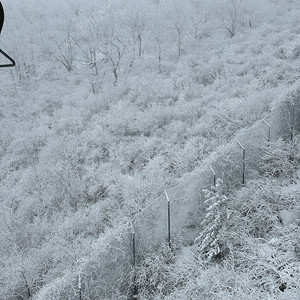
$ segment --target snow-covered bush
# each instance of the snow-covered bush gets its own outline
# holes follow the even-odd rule
[[[174,287],[175,282],[173,281],[174,279],[172,275],[172,263],[174,263],[174,254],[172,250],[165,244],[161,244],[157,249],[153,250],[149,253],[145,254],[145,257],[141,257],[139,265],[136,271],[138,289],[141,297],[147,299],[153,299],[158,296],[162,297],[170,293]]]
[[[231,232],[233,237],[237,234],[237,239],[233,239],[238,242],[239,236],[250,236],[256,238],[266,238],[272,231],[279,221],[279,210],[285,205],[280,199],[280,195],[274,182],[269,179],[265,180],[261,180],[249,182],[246,186],[239,190],[235,195],[231,196],[228,205],[228,220],[222,234],[226,235],[226,231]]]
[[[297,149],[299,148],[299,142],[298,137],[295,137],[293,142],[286,142],[282,139],[279,139],[274,142],[271,142],[261,148],[261,155],[260,159],[259,168],[260,172],[265,175],[274,178],[282,177],[292,179],[295,169],[299,162],[299,157]]]

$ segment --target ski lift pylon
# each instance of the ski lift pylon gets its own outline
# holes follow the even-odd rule
[[[12,63],[6,64],[4,64],[0,65],[0,68],[8,67],[12,67],[15,66],[15,61],[6,53],[1,49],[0,48],[0,53],[10,61]],[[4,11],[1,1],[0,2],[0,35],[2,30],[2,29],[4,21]]]

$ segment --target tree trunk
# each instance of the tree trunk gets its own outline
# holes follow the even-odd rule
[[[139,57],[143,56],[142,55],[142,43],[141,34],[139,34],[138,39],[138,45]]]
[[[118,81],[118,79],[117,68],[114,68],[113,70],[114,78],[115,76],[114,85],[116,85]]]

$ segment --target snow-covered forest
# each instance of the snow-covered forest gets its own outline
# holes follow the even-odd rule
[[[248,300],[267,299],[300,300],[300,21],[300,0],[75,0],[1,0],[5,11],[5,20],[0,39],[0,47],[15,59],[17,67],[0,70],[0,300],[87,300],[130,299],[151,300],[155,299]]]

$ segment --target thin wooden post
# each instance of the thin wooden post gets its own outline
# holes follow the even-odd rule
[[[171,215],[170,206],[170,200],[168,196],[166,189],[165,192],[164,190],[167,199],[168,205],[168,243],[170,248],[171,246],[171,234],[170,230],[171,226],[171,217],[170,213]]]
[[[243,155],[242,170],[242,183],[244,186],[245,182],[245,148],[238,140],[237,143],[242,149],[243,151]]]
[[[213,184],[215,188],[216,186],[216,175],[214,170],[210,164],[210,168],[213,175]]]
[[[271,139],[271,127],[269,123],[264,119],[262,120],[268,128],[268,146],[269,146]]]

